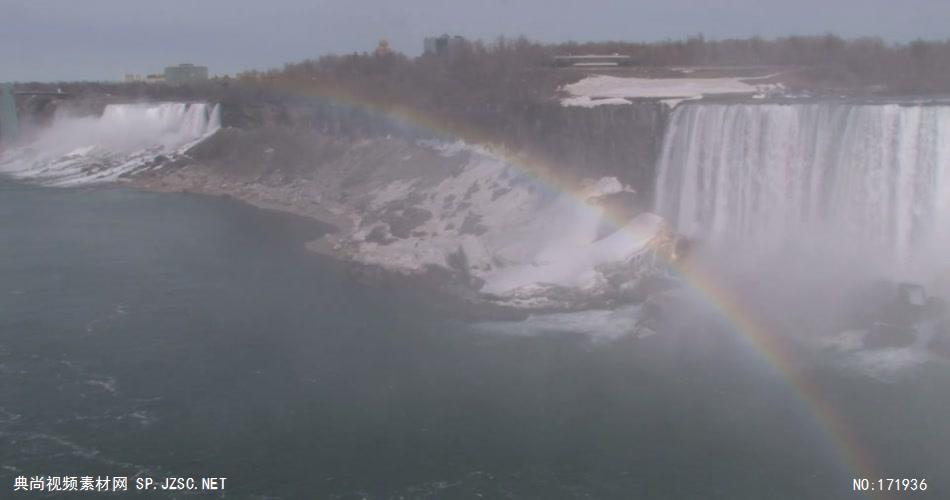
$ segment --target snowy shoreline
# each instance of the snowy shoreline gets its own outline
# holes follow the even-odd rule
[[[296,181],[287,185],[275,185],[215,174],[213,170],[197,164],[130,178],[126,183],[138,189],[224,195],[261,208],[297,214],[334,226],[336,230],[306,245],[312,251],[361,266],[364,276],[388,274],[430,282],[430,288],[447,289],[472,305],[501,308],[507,316],[513,310],[537,312],[568,311],[629,302],[639,293],[636,284],[645,277],[662,275],[668,253],[674,252],[676,238],[660,218],[650,213],[608,215],[600,202],[608,196],[636,195],[614,178],[591,179],[578,193],[557,192],[484,151],[461,144],[375,144],[382,148],[401,147],[437,155],[438,175],[368,180],[359,195],[344,203],[334,200],[335,185],[346,177],[329,172],[324,178]],[[399,168],[391,165],[379,170],[390,174]],[[445,171],[448,164],[456,165],[453,171]]]

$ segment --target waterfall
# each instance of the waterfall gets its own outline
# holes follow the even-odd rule
[[[671,116],[657,167],[655,210],[672,222],[680,232],[705,240],[716,249],[751,249],[762,253],[793,247],[811,247],[855,257],[871,257],[898,270],[922,263],[940,263],[950,245],[950,105],[921,105],[818,103],[814,104],[692,104],[679,107]]]
[[[121,176],[141,169],[158,167],[165,160],[174,158],[220,129],[220,107],[203,103],[144,103],[140,104],[108,104],[100,116],[73,117],[69,116],[57,116],[51,125],[41,130],[27,142],[0,154],[0,171],[16,177],[35,180],[52,185],[71,185],[113,181]]]

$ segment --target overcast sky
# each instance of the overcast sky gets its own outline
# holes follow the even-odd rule
[[[621,39],[635,41],[650,41],[702,33],[709,38],[835,33],[848,37],[873,35],[894,41],[950,38],[950,0],[427,0],[0,0],[0,80],[116,80],[126,73],[160,72],[164,66],[181,62],[205,63],[213,74],[233,73],[245,69],[264,69],[323,54],[371,50],[382,37],[396,49],[414,56],[422,51],[422,37],[443,32],[493,40],[497,35],[524,36],[541,41]]]

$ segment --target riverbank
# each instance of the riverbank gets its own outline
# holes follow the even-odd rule
[[[523,318],[527,315],[614,307],[644,300],[655,287],[649,278],[663,275],[663,261],[675,253],[676,238],[655,215],[643,214],[639,195],[613,178],[587,179],[578,188],[552,192],[550,184],[480,148],[459,143],[418,143],[389,138],[354,142],[332,158],[317,156],[308,160],[316,164],[305,174],[263,162],[228,163],[217,158],[208,163],[195,160],[178,162],[123,178],[123,183],[137,189],[168,192],[187,192],[230,197],[257,207],[296,214],[333,226],[335,231],[307,244],[308,250],[350,263],[351,271],[358,279],[396,288],[421,288],[431,292],[446,308],[479,319]],[[213,137],[196,148],[220,148],[222,139]],[[263,155],[270,154],[262,143]]]
[[[191,194],[223,197],[261,209],[297,215],[332,227],[332,229],[318,238],[305,243],[306,250],[337,260],[346,265],[348,274],[358,282],[383,289],[397,290],[419,296],[431,307],[448,315],[474,321],[495,320],[499,321],[522,320],[532,314],[521,309],[491,302],[470,287],[465,280],[446,269],[430,268],[424,273],[411,273],[400,272],[377,265],[359,263],[340,236],[352,232],[356,222],[350,216],[307,201],[300,201],[304,192],[315,188],[304,183],[295,186],[294,196],[288,198],[288,187],[249,186],[220,178],[214,179],[200,173],[200,166],[193,165],[162,176],[138,176],[122,180],[121,184],[142,191]]]

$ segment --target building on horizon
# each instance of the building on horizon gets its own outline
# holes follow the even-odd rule
[[[389,40],[381,39],[378,44],[378,45],[374,51],[374,55],[378,57],[384,57],[393,54],[393,51],[388,41]]]
[[[460,35],[451,36],[446,34],[436,37],[428,37],[424,38],[424,55],[453,56],[460,50],[468,45],[469,41]]]
[[[188,63],[183,63],[176,66],[172,66],[164,68],[164,81],[168,83],[182,83],[208,80],[208,68],[205,66],[200,66]]]

